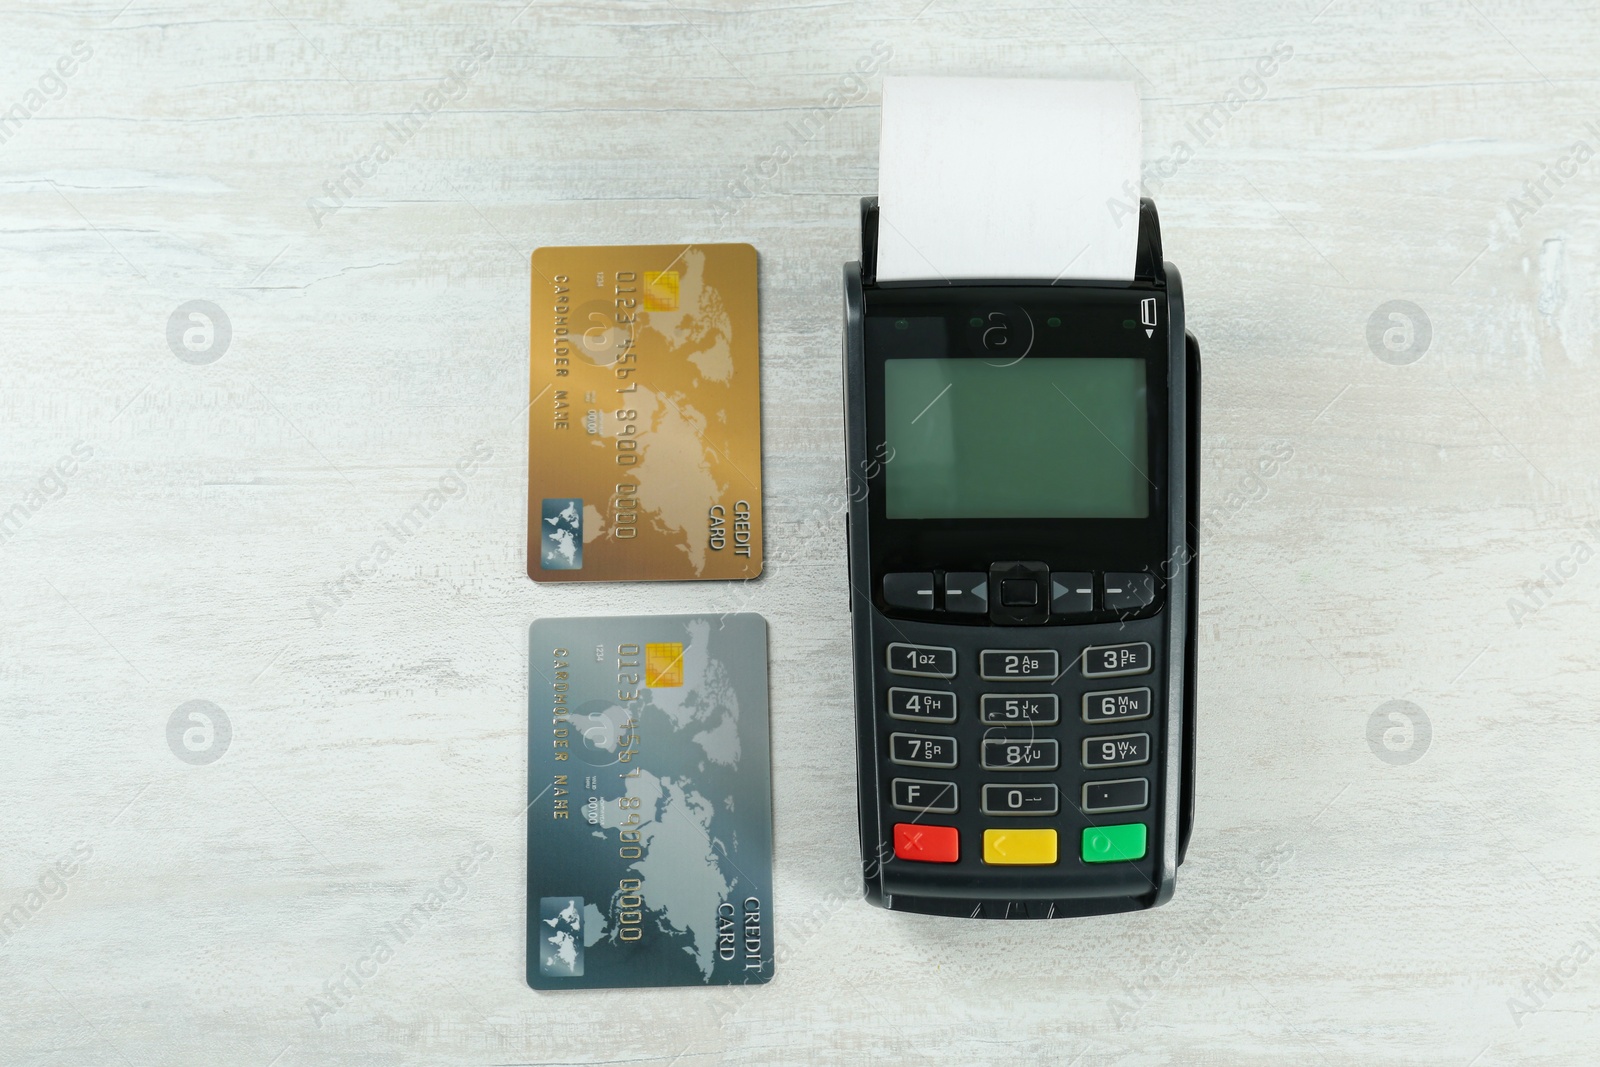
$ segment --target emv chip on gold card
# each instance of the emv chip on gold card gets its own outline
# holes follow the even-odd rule
[[[680,278],[676,270],[658,272],[650,271],[644,272],[645,287],[644,292],[644,307],[646,311],[674,311],[678,309],[679,289]]]

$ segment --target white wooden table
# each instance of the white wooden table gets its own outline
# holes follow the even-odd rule
[[[938,0],[785,5],[682,2],[335,4],[290,0],[12,2],[0,14],[0,354],[0,1063],[19,1064],[1452,1064],[1593,1063],[1600,1005],[1600,730],[1596,730],[1600,421],[1600,160],[1600,88],[1594,8],[1516,0],[1394,5],[988,4]],[[843,528],[819,503],[841,485],[840,266],[856,249],[857,197],[875,190],[878,87],[885,72],[1131,78],[1140,82],[1153,187],[1206,358],[1198,819],[1175,901],[1154,913],[1054,923],[984,923],[888,914],[858,898]],[[778,970],[769,987],[538,996],[523,984],[526,625],[540,614],[707,610],[742,596],[772,624]],[[537,588],[523,575],[528,252],[534,245],[748,239],[762,254],[767,574],[751,587]],[[384,531],[476,445],[493,457],[418,533],[373,562]],[[345,978],[383,929],[436,892],[446,898],[374,974]],[[168,736],[189,701],[209,701],[213,735]],[[185,336],[190,301],[208,301],[213,328]]]

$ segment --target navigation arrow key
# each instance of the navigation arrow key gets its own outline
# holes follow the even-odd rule
[[[1092,613],[1094,609],[1094,575],[1088,572],[1051,572],[1051,613],[1055,615],[1080,615]]]

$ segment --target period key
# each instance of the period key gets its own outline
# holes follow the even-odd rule
[[[1111,813],[1143,809],[1148,803],[1148,781],[1143,778],[1090,782],[1082,787],[1082,811],[1086,814]]]

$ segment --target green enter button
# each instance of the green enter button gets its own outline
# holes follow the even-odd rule
[[[1082,833],[1081,854],[1083,861],[1091,863],[1138,860],[1145,856],[1147,828],[1141,823],[1086,828]]]

